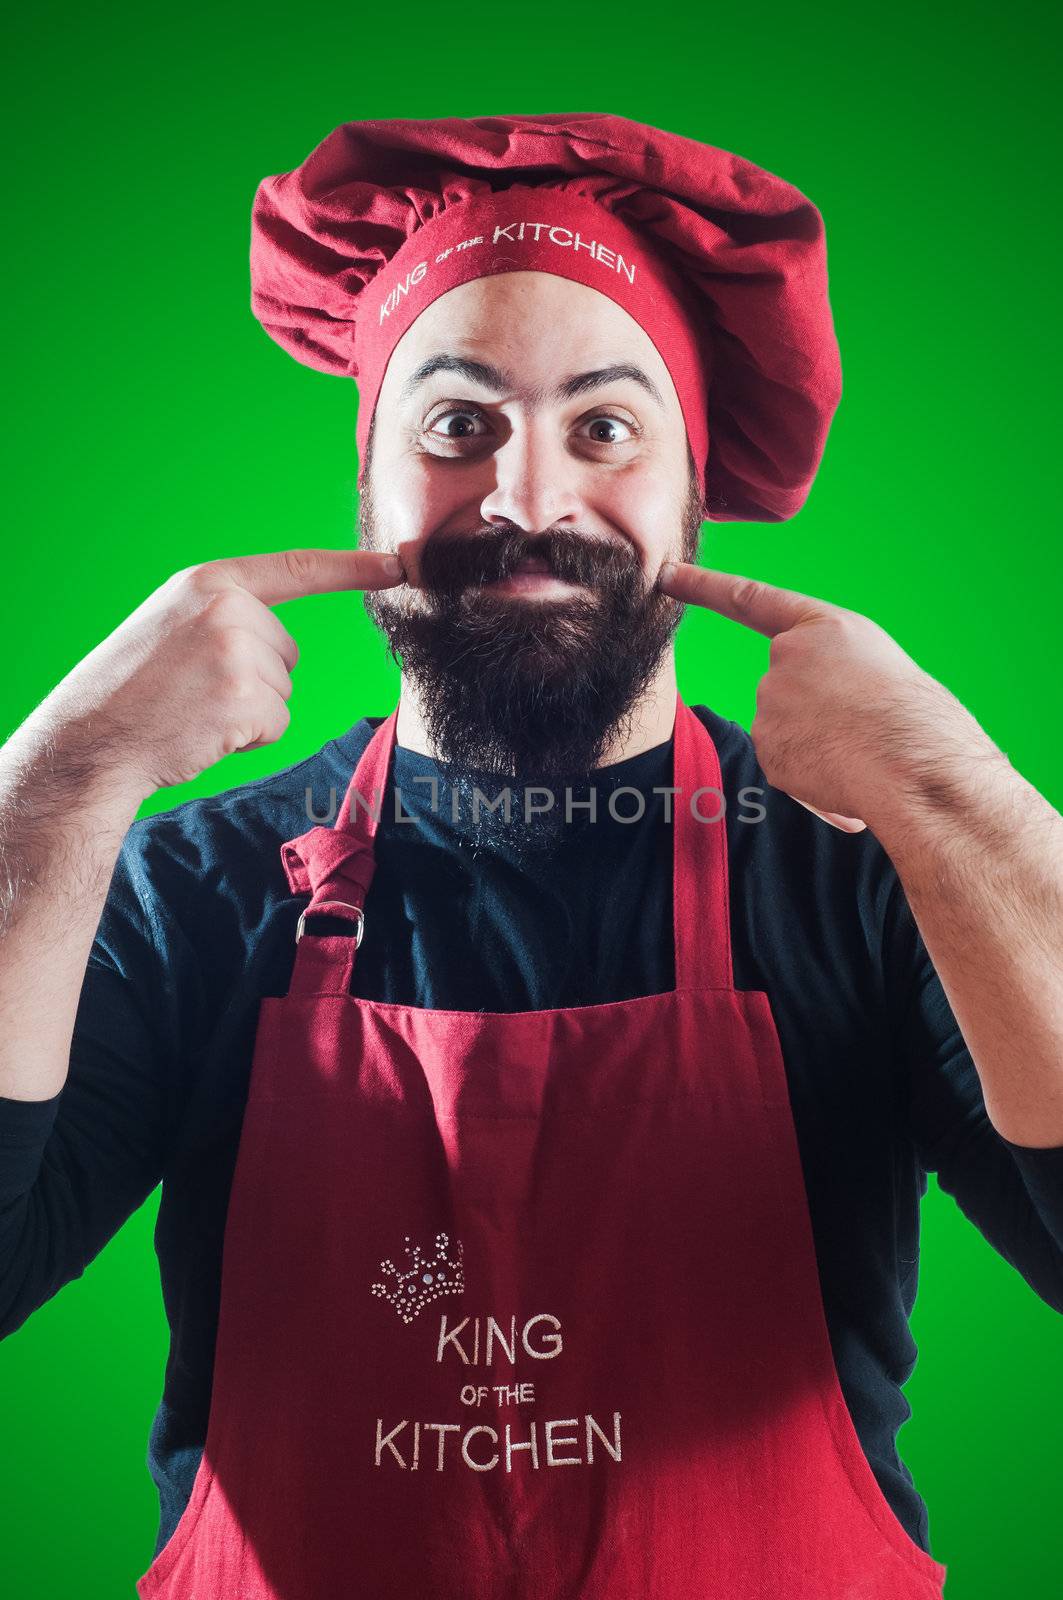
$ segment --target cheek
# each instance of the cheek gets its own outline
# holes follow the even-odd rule
[[[670,489],[655,475],[645,474],[640,478],[633,475],[618,480],[615,487],[607,496],[597,497],[596,511],[624,533],[638,549],[644,568],[654,574],[670,550],[675,538],[675,516]]]
[[[417,457],[395,462],[373,487],[379,525],[386,530],[389,544],[401,557],[410,583],[415,589],[421,585],[421,552],[434,534],[443,529],[455,533],[478,531],[482,524],[477,502],[469,496],[467,484],[462,488],[458,474],[448,475],[433,469],[433,462]]]
[[[457,526],[460,512],[468,500],[467,492],[463,495],[457,474],[449,476],[433,469],[433,463],[422,457],[411,457],[395,462],[384,476],[385,482],[376,492],[378,504],[390,530],[401,540],[422,540],[433,530],[453,520]]]

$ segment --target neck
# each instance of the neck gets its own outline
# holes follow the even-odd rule
[[[621,731],[609,744],[601,759],[601,766],[616,764],[664,742],[671,737],[674,728],[677,688],[674,652],[669,650],[650,684],[634,709],[630,721],[630,729]],[[432,747],[421,715],[416,684],[404,674],[400,681],[400,699],[396,730],[397,745],[434,759],[439,759],[439,752]]]

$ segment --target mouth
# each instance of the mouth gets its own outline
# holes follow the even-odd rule
[[[580,586],[556,577],[552,572],[548,563],[543,557],[529,557],[519,562],[509,577],[491,582],[484,586],[493,592],[547,595],[554,593],[562,594]]]

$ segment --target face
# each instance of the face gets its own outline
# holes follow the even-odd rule
[[[656,586],[663,561],[695,559],[701,523],[700,502],[679,401],[667,368],[646,332],[611,299],[583,285],[542,272],[512,272],[474,280],[439,297],[412,324],[393,351],[377,401],[360,505],[360,545],[401,554],[409,583],[364,595],[365,606],[416,687],[422,721],[443,764],[492,775],[552,777],[588,773],[614,738],[630,728],[639,704],[669,651],[683,609]]]

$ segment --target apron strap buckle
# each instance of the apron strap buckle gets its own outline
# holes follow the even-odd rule
[[[355,936],[355,950],[359,947],[362,941],[364,930],[364,914],[361,907],[345,902],[334,900],[326,900],[308,906],[300,913],[296,928],[295,941],[297,945],[305,932],[305,921],[308,915],[338,911],[352,911],[357,921],[357,928]]]

